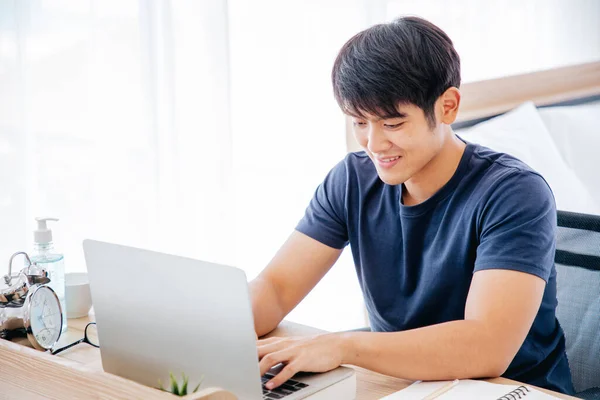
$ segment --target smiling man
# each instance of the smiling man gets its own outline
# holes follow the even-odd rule
[[[345,246],[350,244],[373,332],[334,333],[308,337],[267,339],[258,341],[261,373],[281,362],[287,365],[269,384],[276,387],[299,371],[323,372],[347,363],[405,379],[438,380],[502,376],[565,393],[573,392],[563,332],[556,318],[556,274],[554,264],[556,212],[552,191],[540,175],[513,157],[461,140],[451,129],[460,105],[460,61],[451,41],[445,33],[431,23],[413,16],[371,27],[350,39],[341,49],[332,71],[334,94],[343,112],[352,117],[354,135],[364,151],[351,154],[334,167],[318,188],[301,222],[264,271],[250,284],[257,335],[263,335],[273,330],[333,266]]]

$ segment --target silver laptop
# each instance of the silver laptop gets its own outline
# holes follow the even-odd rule
[[[269,376],[260,377],[251,305],[245,272],[237,268],[113,244],[85,239],[83,244],[96,319],[103,367],[105,371],[154,387],[159,387],[159,380],[167,388],[170,372],[180,378],[183,372],[189,379],[188,389],[192,389],[202,381],[201,388],[218,387],[229,390],[240,399],[355,399],[356,377],[353,369],[342,367],[323,374],[299,374],[279,388],[269,391],[262,386]]]

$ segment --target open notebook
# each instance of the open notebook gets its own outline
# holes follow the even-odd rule
[[[451,385],[452,381],[445,381],[425,382],[417,381],[405,389],[383,398],[387,400],[405,399],[409,400],[414,399],[429,399],[433,398],[441,400],[463,400],[467,399],[496,400],[515,400],[520,399],[531,400],[544,400],[557,399],[555,396],[551,396],[527,386],[521,386],[497,384],[476,380],[470,380],[461,380],[454,386]],[[443,393],[436,397],[430,397],[432,394],[439,393],[440,389],[451,386],[451,388]]]

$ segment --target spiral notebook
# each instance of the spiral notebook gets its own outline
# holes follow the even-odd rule
[[[529,400],[549,400],[558,398],[527,386],[496,384],[478,380],[467,380],[459,380],[454,386],[451,381],[445,381],[425,382],[417,381],[405,389],[388,396],[381,399],[390,400],[432,399],[447,400],[468,400],[472,399],[491,400],[516,400],[520,399]],[[443,388],[449,388],[445,392]]]

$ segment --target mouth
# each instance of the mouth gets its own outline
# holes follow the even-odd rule
[[[386,168],[391,168],[396,165],[401,158],[401,156],[394,156],[396,157],[382,158],[375,158],[377,165],[383,168],[388,169]]]

